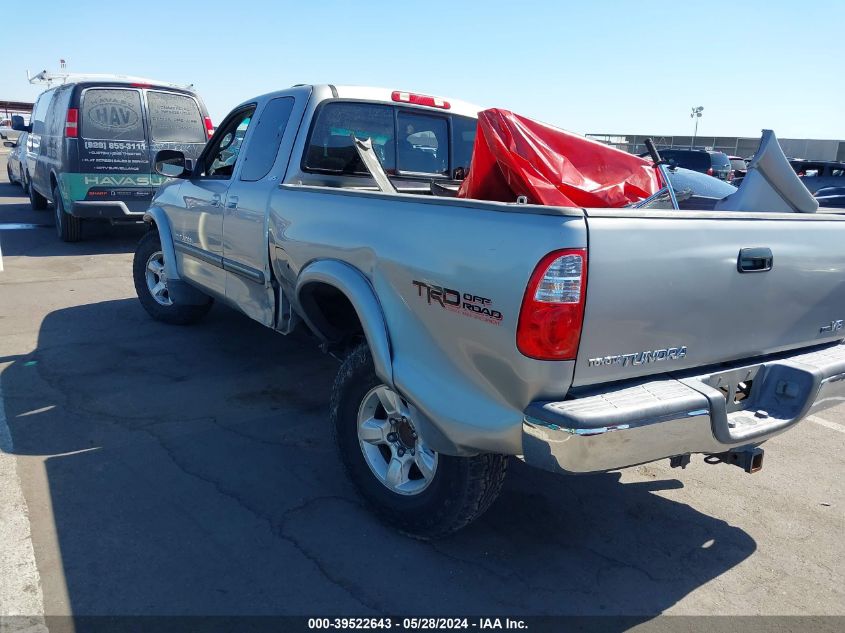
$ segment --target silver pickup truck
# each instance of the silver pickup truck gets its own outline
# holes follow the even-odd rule
[[[485,511],[499,493],[510,455],[543,469],[567,473],[600,472],[668,458],[683,467],[695,452],[754,471],[763,465],[760,444],[811,414],[845,400],[845,216],[823,213],[723,211],[719,207],[580,209],[443,197],[465,175],[472,154],[478,108],[456,101],[382,89],[303,85],[245,101],[224,120],[195,164],[175,150],[158,153],[156,171],[171,178],[159,189],[145,218],[151,227],[134,254],[134,279],[140,301],[153,318],[178,325],[198,321],[217,299],[284,335],[304,322],[328,349],[345,354],[331,396],[331,417],[342,460],[360,492],[384,519],[413,536],[434,537],[455,531]],[[365,156],[377,156],[382,178],[366,166]],[[709,178],[724,196],[737,189]]]

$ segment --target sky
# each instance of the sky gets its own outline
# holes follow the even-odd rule
[[[721,2],[592,0],[583,2],[477,1],[283,1],[217,2],[212,0],[126,3],[77,0],[70,2],[39,1],[37,38],[31,28],[5,28],[0,64],[0,99],[34,100],[43,88],[27,84],[26,71],[59,70],[59,59],[66,59],[69,72],[136,75],[196,86],[216,124],[239,102],[298,83],[324,83],[370,85],[461,99],[486,107],[502,107],[578,133],[628,133],[689,136],[693,131],[692,106],[704,106],[697,133],[703,136],[759,136],[761,128],[773,128],[780,138],[845,138],[845,1],[803,3],[792,0]]]

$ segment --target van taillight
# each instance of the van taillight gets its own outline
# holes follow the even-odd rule
[[[78,109],[74,108],[70,108],[67,110],[65,136],[71,138],[76,138],[78,135]]]
[[[209,139],[213,136],[214,130],[212,121],[210,117],[204,117],[204,122],[207,135]]]
[[[575,360],[580,340],[586,295],[587,267],[587,249],[567,249],[553,252],[544,257],[536,267],[529,281],[522,304],[517,329],[516,340],[519,351],[526,356],[542,360]]]

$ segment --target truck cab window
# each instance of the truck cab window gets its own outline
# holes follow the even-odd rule
[[[384,169],[389,173],[395,173],[396,163],[394,140],[394,125],[393,110],[390,106],[364,103],[343,102],[326,104],[320,109],[311,132],[303,166],[309,170],[337,174],[352,174],[367,175],[368,171],[361,161],[353,145],[352,136],[362,139],[371,138],[374,149]]]
[[[477,124],[476,120],[468,117],[458,116],[452,117],[452,170],[451,177],[456,180],[463,180],[468,172],[473,152]]]
[[[448,124],[446,118],[411,113],[400,111],[397,120],[398,130],[397,165],[400,172],[407,172],[443,175],[447,174],[449,161]]]
[[[256,128],[249,146],[244,156],[244,164],[241,170],[240,177],[241,181],[258,181],[269,173],[276,159],[295,101],[293,97],[281,97],[272,100],[265,106],[256,123]]]
[[[237,162],[241,146],[254,112],[254,107],[240,113],[232,119],[221,129],[216,132],[211,142],[212,144],[205,160],[206,165],[205,176],[210,178],[227,179],[231,177]]]

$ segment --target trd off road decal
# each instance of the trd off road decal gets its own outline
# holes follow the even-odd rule
[[[501,323],[503,317],[502,313],[492,307],[492,300],[475,294],[413,280],[412,284],[418,289],[418,296],[425,299],[429,305],[436,304],[444,309],[497,325]]]

